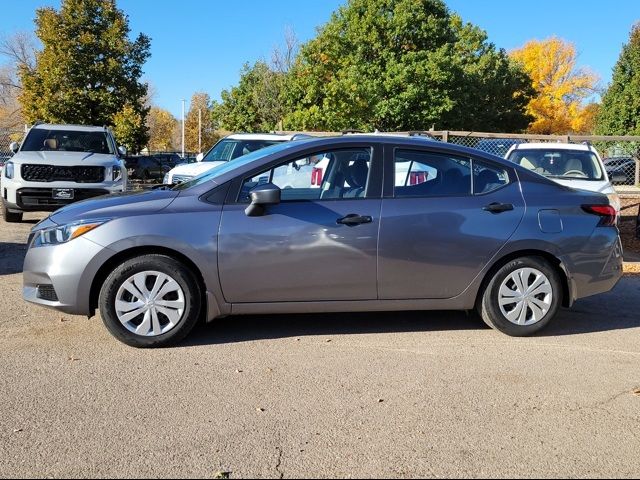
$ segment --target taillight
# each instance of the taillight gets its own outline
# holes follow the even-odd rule
[[[601,217],[600,221],[599,226],[615,226],[617,222],[617,211],[613,206],[609,205],[583,205],[582,208],[585,212]]]
[[[323,175],[323,169],[321,168],[315,167],[312,169],[311,184],[313,186],[320,186],[322,185]]]

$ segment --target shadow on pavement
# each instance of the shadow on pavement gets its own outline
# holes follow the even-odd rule
[[[332,336],[439,331],[448,330],[478,330],[487,328],[480,318],[475,315],[462,312],[432,312],[386,312],[274,315],[246,316],[234,316],[216,320],[210,324],[202,326],[192,333],[180,346],[182,347],[247,342],[251,341],[316,336]]]
[[[385,312],[242,316],[227,317],[202,326],[192,333],[180,347],[236,343],[265,340],[315,336],[331,336],[444,331],[479,330],[489,329],[475,313],[426,311],[428,312]],[[623,278],[613,292],[581,300],[571,310],[562,310],[551,324],[537,336],[544,337],[575,335],[629,329],[640,327],[640,276]]]
[[[10,275],[20,273],[23,271],[23,264],[27,249],[26,243],[8,243],[2,242],[0,245],[0,275]]]

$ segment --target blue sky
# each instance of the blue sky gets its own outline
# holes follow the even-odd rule
[[[132,33],[144,32],[152,38],[152,56],[145,66],[145,77],[155,85],[156,92],[155,103],[179,116],[181,109],[181,98],[189,99],[194,91],[205,91],[217,99],[222,89],[229,88],[237,82],[240,70],[245,62],[269,57],[273,48],[282,42],[286,28],[292,27],[301,41],[314,37],[315,29],[327,21],[332,13],[345,0],[237,0],[233,2],[217,0],[118,0],[118,6],[129,15]],[[623,44],[627,42],[632,25],[640,19],[640,0],[611,0],[603,4],[594,0],[538,0],[525,2],[514,0],[446,0],[450,9],[460,14],[464,20],[475,24],[487,31],[489,38],[496,46],[509,50],[519,47],[532,38],[542,39],[555,35],[575,43],[579,54],[579,65],[588,67],[600,76],[602,87],[607,85]],[[19,30],[32,30],[36,8],[47,5],[59,7],[60,0],[3,0],[3,35]]]

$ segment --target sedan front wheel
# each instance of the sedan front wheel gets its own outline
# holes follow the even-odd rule
[[[128,345],[139,348],[167,346],[178,342],[188,335],[199,320],[201,308],[201,296],[198,282],[192,271],[176,260],[163,255],[146,255],[128,260],[113,270],[104,283],[99,298],[100,312],[106,327],[116,338]]]

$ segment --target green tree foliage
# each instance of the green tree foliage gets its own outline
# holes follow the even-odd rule
[[[140,152],[147,144],[149,137],[147,128],[145,124],[145,119],[138,109],[128,104],[113,116],[113,132],[118,143],[125,146],[129,152],[136,153]]]
[[[516,131],[526,127],[530,119],[524,112],[532,92],[530,79],[517,64],[511,62],[506,53],[487,41],[486,33],[473,25],[464,23],[457,15],[452,15],[442,0],[349,0],[347,4],[339,9],[313,39],[302,47],[287,87],[290,113],[286,116],[285,127],[295,129],[335,130],[350,128],[392,130],[425,129],[433,125],[449,129],[477,129],[499,131]]]
[[[232,131],[257,132],[277,129],[285,114],[285,91],[287,79],[286,73],[277,71],[264,61],[258,61],[252,66],[245,64],[241,73],[239,84],[230,90],[224,90],[221,94],[222,103],[215,106],[214,116],[222,128]]]
[[[606,135],[640,135],[640,22],[632,28],[629,43],[624,46],[618,61],[614,68],[612,81],[602,99],[602,104],[596,122],[596,133]]]
[[[129,131],[122,125],[137,126],[141,131],[117,139],[124,144],[130,143],[133,148],[138,149],[146,143],[146,119],[148,108],[143,105],[148,86],[140,81],[143,65],[149,56],[150,39],[141,33],[134,42],[129,39],[130,28],[127,16],[117,8],[115,0],[64,0],[59,11],[49,7],[38,9],[36,13],[36,34],[44,48],[36,54],[35,69],[21,68],[20,73],[23,88],[20,99],[26,119],[30,122],[37,120],[59,123],[71,123],[115,126],[117,132]]]
[[[213,105],[209,95],[203,92],[195,92],[191,98],[190,107],[185,119],[185,149],[190,152],[194,152],[198,151],[199,143],[199,128],[201,124],[201,137],[202,151],[206,151],[215,144],[219,137],[216,131],[212,116]],[[199,121],[199,114],[201,118]]]

